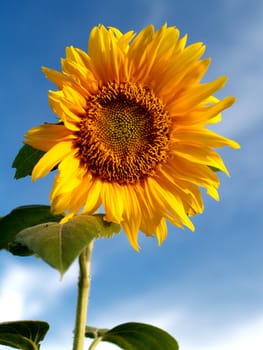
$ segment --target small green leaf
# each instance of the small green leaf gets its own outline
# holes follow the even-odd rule
[[[25,144],[19,151],[16,157],[13,162],[12,167],[16,169],[15,175],[15,179],[18,179],[32,174],[32,171],[34,167],[39,160],[45,153],[44,151],[38,150],[30,146]]]
[[[109,237],[120,231],[120,225],[103,221],[103,214],[89,215],[81,215],[77,215],[64,224],[54,223],[56,222],[45,223],[24,229],[16,237],[16,242],[26,246],[30,250],[42,258],[43,260],[56,269],[63,275],[75,259],[88,244],[93,238]]]
[[[23,350],[38,350],[40,346],[39,344],[44,338],[49,328],[48,323],[41,321],[17,321],[13,322],[6,322],[0,324],[0,344]]]
[[[105,331],[101,332],[97,329],[97,334],[100,334],[100,340],[109,342],[114,344],[125,350],[159,350],[161,349],[178,350],[179,348],[177,341],[169,334],[165,331],[161,329],[151,325],[140,323],[129,322],[129,323],[121,324],[106,332]],[[86,336],[90,336],[90,334],[93,339],[92,332],[90,332],[90,327],[87,327]],[[94,345],[98,345],[98,338],[94,341]],[[94,349],[95,347],[90,346],[90,349]]]
[[[1,218],[0,219],[0,249],[9,249],[9,244],[14,240],[17,233],[26,228],[29,227],[46,222],[60,221],[63,216],[61,215],[55,215],[51,214],[50,210],[50,206],[42,205],[30,205],[26,206],[22,206],[14,209],[7,215]]]
[[[212,166],[208,166],[212,171],[217,172],[221,172],[221,170],[217,168]]]

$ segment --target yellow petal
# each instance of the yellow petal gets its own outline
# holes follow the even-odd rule
[[[59,142],[54,146],[46,153],[43,156],[38,162],[34,168],[32,174],[32,180],[34,181],[38,178],[44,177],[49,172],[62,160],[72,151],[72,143],[70,142]]]
[[[90,58],[86,53],[78,49],[74,49],[75,54],[71,59],[67,58],[61,60],[63,72],[71,77],[76,86],[76,90],[83,94],[84,96],[88,96],[89,93],[93,93],[97,90],[98,84],[96,73],[93,66],[92,62]],[[67,48],[67,53],[69,52],[71,48]],[[77,55],[78,59],[73,58]],[[66,84],[72,87],[72,84]],[[84,62],[79,64],[79,61]]]
[[[225,146],[229,146],[232,148],[240,148],[239,144],[236,142],[207,129],[196,129],[192,128],[177,128],[177,129],[172,136],[174,142],[179,142],[180,144],[197,145],[202,145],[207,146],[213,148],[217,148]]]
[[[134,188],[138,202],[140,206],[139,208],[140,212],[140,219],[141,221],[140,228],[145,234],[149,236],[153,235],[157,227],[160,223],[161,219],[163,215],[158,211],[156,210],[156,206],[153,198],[151,197],[147,198],[147,195],[145,190],[146,186],[145,184],[139,184],[141,185],[134,186]]]
[[[71,192],[75,188],[82,182],[83,176],[80,176],[81,171],[79,159],[75,157],[75,152],[71,152],[61,161],[58,167],[59,173],[57,177],[51,193],[50,198],[52,200],[60,194],[62,193]]]
[[[167,235],[167,227],[166,222],[164,218],[163,217],[160,223],[157,227],[155,232],[157,237],[158,243],[158,245],[161,245],[164,240],[166,239]]]
[[[106,212],[105,220],[113,222],[120,223],[123,221],[124,204],[124,200],[123,200],[121,187],[117,183],[113,183],[103,182],[101,190],[101,200]]]
[[[60,220],[60,222],[58,223],[63,224],[64,224],[68,222],[74,215],[75,214],[71,213],[66,215]]]
[[[131,76],[135,76],[137,77],[139,73],[138,72],[141,67],[144,63],[145,57],[146,57],[145,53],[147,47],[151,41],[154,34],[154,28],[152,25],[148,25],[150,26],[145,27],[134,39],[129,48],[129,50],[127,54],[129,65],[129,75]]]
[[[199,147],[195,145],[182,145],[178,143],[176,143],[173,147],[172,153],[178,156],[188,160],[193,163],[196,163],[207,165],[213,167],[222,171],[228,175],[229,175],[229,173],[220,155],[207,147],[203,146],[204,147]],[[194,164],[192,165],[194,168]]]
[[[173,55],[172,59],[170,59],[166,65],[166,69],[164,73],[160,76],[159,83],[156,87],[156,93],[165,96],[165,100],[169,103],[171,100],[178,99],[177,95],[180,90],[183,85],[186,92],[188,86],[190,83],[189,79],[185,78],[189,75],[197,81],[202,77],[208,67],[210,61],[209,59],[201,61],[202,62],[197,61],[203,54],[205,50],[205,46],[201,43],[196,43],[189,46],[183,51],[176,55]],[[182,83],[183,79],[185,81]]]
[[[132,247],[137,251],[141,250],[140,249],[140,247],[138,243],[138,231],[136,232],[133,231],[127,223],[128,222],[124,222],[122,223],[123,229],[124,229],[127,236]]]
[[[183,126],[194,126],[199,125],[203,126],[208,123],[218,123],[221,119],[221,112],[227,108],[229,108],[235,102],[235,98],[231,97],[227,97],[219,101],[217,99],[209,104],[209,102],[202,104],[188,113],[177,113],[173,118],[175,124]]]
[[[92,181],[92,175],[88,174],[84,176],[83,177],[80,183],[75,188],[72,192],[72,198],[69,205],[68,210],[69,208],[69,212],[76,213],[83,207],[86,202],[89,195],[89,191]]]
[[[138,239],[138,235],[139,229],[141,225],[142,216],[140,203],[137,195],[135,191],[133,186],[122,186],[122,193],[124,204],[124,215],[123,213],[124,220],[122,224],[130,242],[135,250],[139,250]]]
[[[72,197],[71,192],[63,192],[65,193],[61,193],[52,199],[51,205],[51,209],[52,213],[56,214],[60,214],[66,212],[70,204],[71,200]],[[66,220],[65,221],[66,223]]]
[[[42,67],[42,70],[47,78],[55,84],[56,84],[59,89],[62,89],[64,85],[69,84],[71,84],[71,82],[70,78],[61,72],[45,67]]]
[[[143,83],[148,84],[151,82],[151,86],[154,87],[162,82],[163,73],[167,70],[167,66],[171,61],[171,57],[176,47],[179,35],[179,32],[177,28],[173,27],[168,28],[165,24],[158,30],[154,33],[151,40],[144,49],[143,54],[140,59],[140,64],[137,66],[134,65],[134,76]],[[133,50],[132,46],[130,50]],[[137,57],[131,58],[133,59]]]
[[[93,28],[90,35],[89,43],[88,47],[89,55],[93,61],[94,69],[98,78],[105,84],[109,81],[115,81],[119,82],[125,80],[125,77],[120,77],[120,71],[124,72],[126,71],[123,67],[123,62],[125,55],[125,51],[123,51],[123,43],[119,44],[120,36],[120,32],[116,38],[115,32],[111,30],[109,32],[103,25]]]
[[[47,151],[51,148],[55,146],[58,142],[67,141],[74,139],[74,135],[62,125],[54,124],[49,124],[47,123],[42,125],[35,127],[29,130],[25,136],[25,140],[24,143],[29,145],[35,148],[43,151]]]
[[[176,197],[176,196],[167,190],[163,188],[156,180],[149,177],[147,183],[148,181],[148,186],[146,189],[148,195],[154,198],[156,205],[156,210],[162,210],[163,216],[167,217],[169,221],[176,225],[180,227],[183,225],[187,226],[189,229],[194,230],[194,226],[188,217],[183,205],[181,199]]]
[[[193,108],[207,98],[216,91],[223,87],[227,79],[226,77],[220,77],[212,82],[206,83],[187,89],[180,94],[175,100],[173,106],[171,109],[171,114],[175,114],[179,113],[183,111],[185,113]]]
[[[91,214],[97,210],[102,203],[101,200],[100,195],[102,187],[102,182],[98,179],[93,179],[90,183],[90,187],[89,187],[87,199],[83,209],[83,213],[90,214]]]
[[[193,171],[188,174],[186,169],[189,168],[184,169],[182,165],[174,159],[170,164],[166,164],[160,171],[160,175],[158,177],[158,182],[163,186],[161,187],[166,188],[176,196],[182,199],[185,211],[189,216],[190,209],[194,216],[195,214],[203,212],[204,207],[200,191],[198,186],[202,186],[206,188],[212,187],[217,189],[219,182],[217,178],[213,173],[213,175],[217,181],[215,185],[214,181],[208,182],[208,180],[204,181],[202,176],[201,178],[197,176],[192,174]],[[180,171],[177,170],[180,169]]]

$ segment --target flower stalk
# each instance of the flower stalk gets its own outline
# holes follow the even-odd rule
[[[76,312],[75,325],[74,337],[73,346],[73,350],[83,350],[84,346],[86,324],[88,308],[88,303],[90,288],[90,284],[91,276],[90,272],[91,266],[91,258],[94,241],[92,240],[80,255],[79,258],[79,271],[78,292]]]

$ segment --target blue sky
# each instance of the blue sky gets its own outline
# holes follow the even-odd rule
[[[92,285],[89,312],[89,323],[94,326],[109,327],[128,321],[148,322],[164,328],[178,339],[182,350],[261,350],[263,345],[263,231],[262,201],[263,195],[262,170],[263,131],[262,104],[263,78],[263,47],[261,41],[263,34],[263,3],[255,0],[181,1],[174,0],[98,1],[73,1],[65,0],[27,1],[3,0],[1,4],[0,19],[1,69],[0,101],[3,127],[1,138],[0,215],[5,215],[13,208],[21,205],[35,203],[48,204],[48,196],[53,179],[53,174],[32,184],[30,178],[15,180],[11,164],[21,145],[24,133],[33,126],[55,119],[47,103],[47,90],[54,87],[45,78],[40,69],[42,65],[60,69],[60,58],[64,57],[65,47],[71,45],[86,49],[88,36],[91,28],[99,23],[118,27],[123,31],[133,29],[137,32],[151,22],[157,27],[166,22],[179,28],[182,35],[188,32],[188,42],[203,41],[207,47],[206,56],[212,56],[212,64],[205,79],[211,80],[221,75],[228,75],[229,83],[217,96],[235,95],[238,99],[234,107],[224,113],[223,122],[214,129],[240,142],[242,147],[239,151],[224,149],[222,153],[232,177],[221,176],[220,203],[205,197],[206,210],[203,215],[194,218],[196,232],[182,231],[170,226],[168,238],[161,247],[157,247],[156,240],[140,235],[141,253],[133,251],[123,233],[110,240],[96,241],[92,265]],[[61,281],[57,272],[38,259],[15,257],[0,251],[0,321],[23,319],[43,319],[52,325],[42,349],[51,350],[70,349],[74,322],[75,292],[77,277],[77,265],[73,265]],[[115,347],[103,344],[97,349],[110,349]]]

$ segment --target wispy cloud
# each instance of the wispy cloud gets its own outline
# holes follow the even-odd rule
[[[217,313],[211,319],[204,303],[198,310],[192,303],[192,307],[184,303],[183,290],[175,297],[176,292],[166,286],[165,289],[159,287],[155,290],[137,294],[120,302],[113,303],[105,309],[98,309],[91,319],[92,325],[111,328],[120,323],[135,321],[153,324],[166,330],[175,336],[184,350],[246,350],[250,348],[254,350],[261,350],[260,344],[263,344],[263,335],[261,331],[263,326],[263,312],[248,319],[242,319],[239,314],[230,321],[224,320],[225,314],[216,311],[216,306],[212,312]],[[57,272],[45,267],[41,268],[41,264],[25,266],[10,261],[4,266],[0,291],[0,299],[1,321],[39,317],[43,312],[54,312],[54,306],[66,290],[72,288],[76,283],[76,277],[77,273],[75,265],[71,268],[60,284]],[[55,336],[50,337],[45,345],[46,350],[62,350],[71,346],[72,330],[65,324],[58,326]],[[98,349],[105,350],[117,349],[117,347],[102,342]],[[219,326],[215,328],[215,317]]]
[[[176,309],[169,307],[173,304],[171,299],[166,300],[161,307],[156,303],[154,308],[146,310],[143,306],[145,300],[148,296],[143,295],[139,298],[132,300],[125,300],[125,304],[112,305],[106,310],[101,311],[98,315],[98,319],[103,319],[103,327],[112,327],[120,323],[128,322],[130,320],[135,320],[155,325],[164,329],[174,336],[178,341],[181,349],[186,350],[245,350],[249,349],[258,350],[262,350],[263,338],[262,328],[263,326],[263,313],[253,318],[245,319],[238,319],[234,322],[225,327],[216,327],[215,323],[210,323],[202,312],[197,313],[186,309],[183,304],[182,307]],[[101,343],[97,348],[103,350],[111,350],[118,349],[116,346],[105,343]],[[48,350],[60,350],[65,349],[61,345],[60,340],[56,338],[56,344],[52,345]],[[219,318],[217,325],[225,321]],[[155,295],[155,299],[159,296]]]
[[[262,331],[263,327],[263,314],[259,317],[245,322],[240,322],[229,328],[223,332],[219,330],[212,341],[211,339],[207,342],[204,340],[201,344],[197,344],[193,342],[184,345],[182,341],[181,348],[185,350],[248,350],[246,349],[260,350],[262,349],[263,339],[263,335]],[[187,338],[191,340],[191,337]],[[209,333],[209,330],[206,331]]]
[[[28,264],[24,265],[12,262],[9,258],[4,261],[4,266],[2,265],[0,292],[0,322],[15,320],[32,318],[37,317],[53,307],[61,294],[65,292],[65,289],[69,288],[76,283],[77,277],[77,272],[75,266],[72,267],[65,276],[62,283],[60,283],[59,273],[52,269],[40,264]]]

